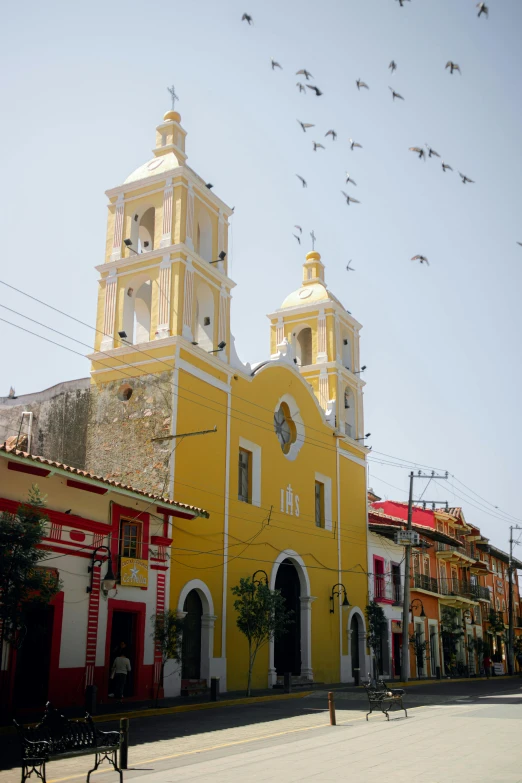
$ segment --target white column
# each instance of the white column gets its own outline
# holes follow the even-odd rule
[[[218,254],[225,249],[224,244],[224,216],[222,211],[220,209],[219,213],[218,224]]]
[[[162,238],[160,242],[160,247],[165,247],[172,244],[172,229],[173,207],[173,193],[172,178],[167,178],[163,199],[163,213],[162,234]]]
[[[328,374],[326,368],[322,368],[320,372],[319,379],[319,401],[322,408],[326,410],[328,406],[329,397],[329,393]]]
[[[187,200],[186,230],[186,238],[185,243],[190,249],[194,249],[194,242],[193,238],[194,230],[194,192],[192,184],[189,183],[188,187]]]
[[[171,264],[170,257],[167,255],[162,258],[159,269],[158,290],[159,303],[158,301],[158,325],[156,333],[156,339],[161,339],[170,335],[170,307],[171,285]]]
[[[316,600],[316,597],[310,596],[300,598],[301,618],[301,657],[302,661],[301,670],[301,676],[313,681],[312,655],[311,648],[311,639],[312,619],[311,608],[312,602]]]
[[[193,305],[194,283],[194,269],[189,258],[186,263],[185,272],[184,299],[183,321],[182,336],[191,341],[193,340],[192,326],[193,320]]]
[[[337,315],[335,315],[335,331],[336,353],[336,361],[341,364],[342,357],[342,353],[341,336],[339,319]]]
[[[116,203],[114,223],[113,240],[112,250],[110,260],[112,261],[121,259],[121,250],[123,235],[124,211],[124,198],[123,194],[120,194],[117,199]]]
[[[113,349],[114,345],[115,316],[116,312],[117,281],[116,272],[112,271],[106,280],[105,289],[105,301],[103,329],[104,335],[101,342],[101,350]]]
[[[224,285],[222,285],[220,293],[219,308],[218,335],[218,342],[227,341],[227,324],[228,302],[228,293]],[[228,362],[229,349],[228,344],[225,349],[216,354],[221,359]]]
[[[284,324],[283,320],[280,316],[277,321],[276,330],[276,346],[282,343],[284,338]]]
[[[327,356],[327,349],[326,326],[326,317],[324,313],[323,313],[318,316],[317,326],[318,324],[318,351],[316,361],[317,363],[326,362],[328,357]]]
[[[207,685],[210,685],[211,669],[211,659],[213,658],[214,642],[214,627],[217,615],[203,614],[201,620],[201,662],[200,669],[201,679],[207,680]]]

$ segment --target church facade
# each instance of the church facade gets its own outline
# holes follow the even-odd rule
[[[169,605],[186,618],[180,670],[165,680],[165,694],[178,693],[183,681],[202,681],[218,675],[222,691],[245,687],[248,645],[237,629],[231,589],[243,577],[255,575],[281,590],[295,618],[288,633],[262,650],[255,665],[253,687],[273,686],[286,671],[302,681],[352,681],[354,669],[366,670],[365,609],[367,601],[366,452],[363,436],[363,384],[359,371],[359,324],[327,288],[321,255],[313,250],[304,259],[301,284],[270,316],[270,357],[256,367],[240,362],[230,330],[231,292],[235,284],[228,275],[228,222],[232,211],[188,165],[180,114],[170,110],[157,129],[153,158],[110,191],[105,263],[100,266],[96,351],[91,355],[93,387],[87,447],[87,464],[103,474],[161,495],[175,496],[208,510],[208,520],[172,520]]]

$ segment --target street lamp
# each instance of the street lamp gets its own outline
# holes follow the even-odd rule
[[[99,546],[92,553],[91,565],[89,566],[88,571],[91,575],[90,581],[90,585],[86,587],[86,592],[91,594],[92,590],[94,573],[94,567],[97,565],[102,565],[104,561],[97,553],[104,549],[107,553],[107,570],[105,576],[101,582],[101,591],[106,596],[110,590],[115,587],[116,581],[112,568],[112,558],[110,550],[107,546]]]
[[[414,608],[418,608],[420,605],[421,611],[419,615],[420,618],[426,618],[426,616],[422,600],[418,598],[416,598],[410,603],[409,608],[409,612],[411,612],[412,618],[413,620],[413,612]]]
[[[342,607],[349,607],[350,605],[347,596],[346,588],[342,583],[338,583],[332,587],[330,599],[332,605],[330,609],[330,613],[334,613],[335,607],[334,597],[336,596],[340,597],[344,593],[344,598],[342,603]]]
[[[255,586],[255,584],[259,585],[263,583],[268,586],[268,578],[267,574],[264,570],[260,569],[255,572],[252,577],[252,582]],[[258,574],[262,574],[264,576],[264,580],[262,579],[256,579],[256,578]]]

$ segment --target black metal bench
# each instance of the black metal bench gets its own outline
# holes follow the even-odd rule
[[[90,715],[86,714],[85,721],[70,720],[65,717],[48,702],[43,719],[33,727],[24,727],[14,721],[21,743],[21,758],[22,774],[21,783],[25,782],[33,773],[46,783],[46,763],[52,760],[88,755],[95,755],[95,766],[87,772],[87,783],[91,774],[106,759],[120,775],[120,783],[123,783],[123,774],[118,765],[117,753],[121,745],[121,736],[119,731],[102,732],[97,729]]]
[[[376,680],[373,684],[370,678],[367,684],[363,683],[365,689],[369,700],[370,710],[366,715],[366,720],[376,707],[386,716],[389,722],[389,712],[395,709],[404,711],[407,718],[407,711],[402,702],[402,698],[404,694],[404,689],[395,689],[391,688],[381,679]]]

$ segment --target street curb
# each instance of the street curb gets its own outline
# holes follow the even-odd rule
[[[315,691],[302,691],[294,693],[261,696],[255,697],[249,697],[212,702],[207,702],[162,708],[153,708],[141,710],[124,711],[115,713],[108,713],[92,716],[93,721],[99,723],[105,723],[124,718],[138,718],[172,714],[202,710],[214,709],[220,707],[254,704],[256,703],[303,698],[306,696],[312,695]],[[0,728],[0,736],[5,735],[14,734],[16,730],[14,726],[5,726]],[[34,723],[26,725],[33,726],[37,724]]]
[[[465,682],[472,682],[485,681],[489,680],[485,677],[464,677],[462,678],[447,678],[435,679],[417,680],[405,682],[389,681],[387,683],[391,688],[400,687],[412,687],[418,685],[432,685]],[[491,680],[501,680],[512,679],[513,675],[497,675],[497,676],[489,678]]]

